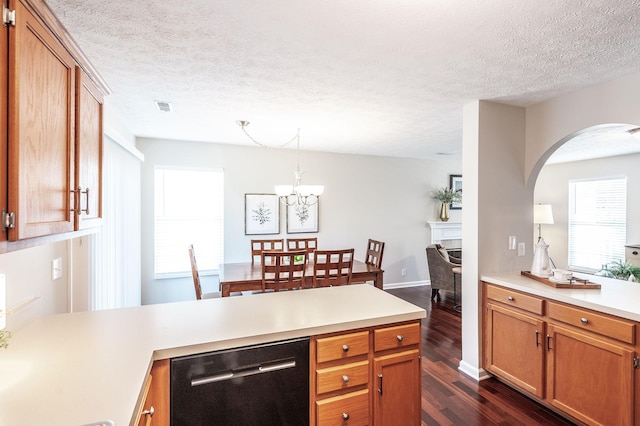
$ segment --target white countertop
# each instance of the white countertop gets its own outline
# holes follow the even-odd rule
[[[522,291],[549,299],[559,301],[629,319],[640,322],[640,283],[581,274],[573,274],[580,278],[586,278],[590,281],[601,284],[601,289],[568,289],[556,288],[523,276],[518,272],[509,272],[511,273],[489,274],[480,278],[484,281]]]
[[[423,309],[366,284],[357,285],[154,305],[123,309],[55,315],[43,318],[13,335],[6,350],[0,349],[0,426],[27,425],[80,425],[112,419],[117,426],[132,424],[144,382],[154,360],[298,337],[423,318],[427,315]]]

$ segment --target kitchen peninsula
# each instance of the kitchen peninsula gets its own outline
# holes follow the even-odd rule
[[[394,324],[414,324],[427,315],[423,309],[366,284],[154,305],[132,308],[56,315],[46,317],[14,334],[8,349],[0,351],[0,425],[29,424],[68,425],[82,425],[111,419],[116,425],[134,424],[142,403],[144,386],[154,361],[188,355],[296,338],[365,329]]]

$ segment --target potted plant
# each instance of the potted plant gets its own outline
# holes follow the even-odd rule
[[[443,221],[448,221],[449,217],[449,205],[453,203],[458,203],[462,201],[462,194],[461,190],[455,190],[452,188],[446,187],[442,187],[435,190],[433,194],[433,198],[441,202],[440,219]]]
[[[615,261],[608,267],[608,271],[612,274],[614,278],[622,280],[636,281],[640,282],[640,267],[634,266],[627,262]]]

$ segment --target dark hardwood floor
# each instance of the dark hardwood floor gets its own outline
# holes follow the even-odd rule
[[[441,291],[442,301],[430,301],[430,287],[425,286],[388,290],[388,292],[426,309],[427,317],[422,322],[422,425],[570,425],[574,424],[493,378],[485,380],[479,383],[457,370],[461,356],[461,314],[453,311],[453,293]]]

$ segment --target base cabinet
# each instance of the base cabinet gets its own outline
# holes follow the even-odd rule
[[[310,424],[328,426],[401,425],[405,426],[420,425],[421,376],[420,365],[420,321],[349,332],[318,336],[311,339],[310,414]]]
[[[169,426],[170,422],[169,404],[170,370],[170,364],[168,359],[164,360],[155,361],[146,383],[143,397],[144,401],[140,411],[137,415],[135,424],[138,426]]]
[[[634,352],[619,345],[612,344],[560,326],[550,325],[548,334],[549,338],[547,378],[548,388],[547,400],[555,407],[588,424],[617,425],[632,425],[634,420],[633,392],[634,379],[633,364]]]
[[[526,392],[536,399],[578,421],[596,425],[640,425],[640,413],[636,404],[640,397],[640,389],[636,389],[640,374],[637,343],[639,331],[638,324],[632,321],[557,302],[486,283],[484,287],[484,368],[501,379]]]
[[[486,312],[486,335],[487,343],[485,347],[485,369],[497,375],[506,379],[532,394],[544,398],[544,377],[545,355],[543,342],[545,334],[545,323],[539,319],[529,315],[494,304],[488,302]]]
[[[376,381],[374,396],[374,425],[420,425],[420,399],[410,395],[420,395],[420,357],[418,349],[412,350],[374,358],[374,377]]]

